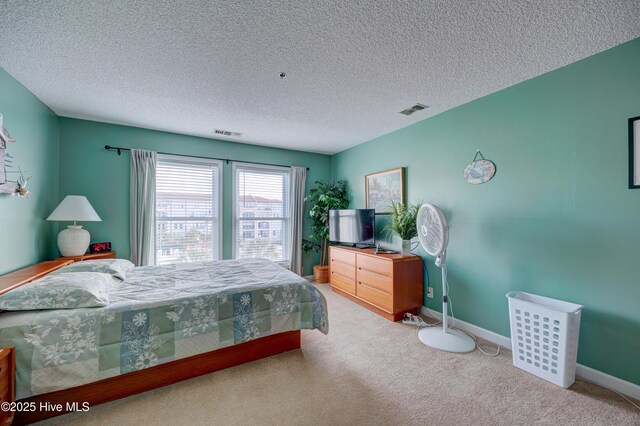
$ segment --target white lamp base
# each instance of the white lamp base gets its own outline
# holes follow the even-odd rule
[[[67,229],[63,230],[58,234],[57,241],[60,252],[64,257],[77,256],[85,255],[90,243],[90,235],[88,231],[84,229],[79,225],[68,225]]]
[[[438,349],[450,352],[461,353],[465,353],[473,351],[475,349],[476,345],[473,339],[467,335],[457,330],[449,329],[445,332],[442,327],[425,327],[420,330],[418,334],[419,340],[426,345]]]

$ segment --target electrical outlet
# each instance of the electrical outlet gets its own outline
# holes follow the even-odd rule
[[[433,299],[434,295],[433,294],[433,289],[432,287],[428,287],[427,296],[428,298]]]

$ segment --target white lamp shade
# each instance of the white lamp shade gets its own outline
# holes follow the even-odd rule
[[[91,205],[85,196],[68,195],[49,216],[46,220],[49,221],[101,221],[101,219]]]

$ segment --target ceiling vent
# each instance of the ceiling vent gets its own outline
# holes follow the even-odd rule
[[[241,132],[237,132],[220,129],[214,129],[214,133],[218,135],[237,137],[243,136]]]
[[[415,105],[400,112],[400,113],[408,116],[414,113],[414,112],[423,110],[427,108],[428,108],[428,106],[421,104],[415,104]]]

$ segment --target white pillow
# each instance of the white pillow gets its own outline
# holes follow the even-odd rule
[[[116,282],[110,274],[90,272],[67,273],[51,274],[36,280],[0,295],[0,309],[8,311],[38,310],[49,309],[67,309],[105,306],[109,304],[109,294]]]
[[[125,259],[102,259],[100,260],[91,260],[75,262],[70,265],[57,270],[50,274],[51,275],[63,273],[80,272],[96,272],[107,273],[122,281],[126,280],[126,273],[136,267],[133,263]]]

